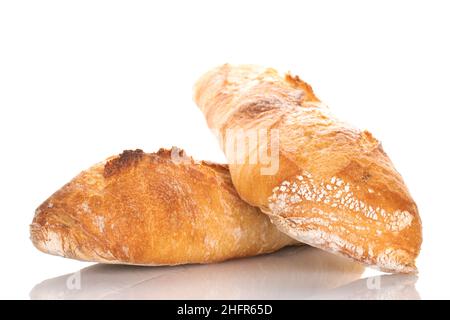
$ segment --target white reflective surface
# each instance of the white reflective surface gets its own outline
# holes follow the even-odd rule
[[[29,294],[32,299],[310,299],[384,299],[388,298],[401,299],[420,299],[414,285],[416,280],[415,276],[391,275],[377,276],[370,278],[361,278],[365,268],[348,260],[307,246],[287,248],[273,254],[250,258],[229,261],[222,263],[206,265],[193,265],[170,267],[139,267],[97,264],[69,274],[46,280],[36,285]]]

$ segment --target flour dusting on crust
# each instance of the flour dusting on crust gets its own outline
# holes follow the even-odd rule
[[[398,232],[410,226],[414,218],[412,214],[404,210],[386,210],[380,207],[374,206],[358,198],[357,194],[362,187],[353,188],[351,184],[338,177],[334,176],[327,180],[316,181],[310,173],[304,172],[290,181],[284,181],[278,186],[273,189],[273,193],[269,199],[269,208],[272,221],[284,232],[298,240],[320,248],[347,256],[367,264],[376,264],[380,269],[398,272],[410,272],[416,269],[402,262],[407,260],[408,255],[404,250],[391,248],[387,249],[374,246],[371,242],[360,240],[370,233],[379,238],[386,232]],[[371,187],[366,191],[370,194],[377,193]],[[342,213],[349,211],[354,212],[354,217]]]
[[[45,248],[50,254],[64,256],[64,252],[63,243],[60,235],[57,233],[53,231],[49,231],[46,236],[48,236],[43,244]]]

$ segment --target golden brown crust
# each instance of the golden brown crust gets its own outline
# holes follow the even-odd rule
[[[140,148],[135,150],[126,150],[117,157],[110,160],[105,164],[104,171],[104,177],[107,178],[115,174],[119,174],[121,170],[125,170],[129,167],[134,165],[140,161],[144,155],[143,151]]]
[[[261,174],[262,165],[248,160],[258,152],[268,153],[269,145],[260,144],[257,148],[245,149],[244,161],[235,163],[228,153],[233,183],[242,199],[266,212],[282,231],[302,242],[347,256],[361,262],[394,272],[415,272],[414,261],[419,252],[422,239],[421,232],[421,223],[417,208],[404,182],[377,140],[368,131],[361,131],[333,117],[326,106],[317,99],[310,86],[295,76],[287,75],[283,78],[274,70],[250,65],[238,66],[224,65],[205,74],[196,84],[195,99],[206,118],[209,127],[219,132],[223,136],[231,130],[267,130],[271,135],[277,130],[279,137],[279,169],[272,175]]]
[[[258,209],[247,204],[240,199],[232,185],[227,167],[206,162],[196,162],[179,149],[166,150],[161,148],[157,153],[145,154],[142,150],[124,151],[121,155],[94,166],[80,174],[38,207],[31,228],[31,238],[35,246],[43,252],[81,260],[101,262],[147,265],[169,265],[187,263],[206,263],[270,252],[295,242],[277,230]],[[173,154],[180,158],[172,159]]]

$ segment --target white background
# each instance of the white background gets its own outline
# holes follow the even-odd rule
[[[0,236],[0,298],[28,298],[30,290],[41,281],[80,269],[88,264],[46,255],[37,251],[29,241],[28,228],[36,207],[55,191],[83,169],[124,149],[141,148],[151,153],[161,147],[180,146],[196,158],[225,161],[203,118],[192,101],[192,87],[197,77],[210,68],[226,62],[262,64],[298,74],[313,86],[317,95],[341,118],[361,128],[367,128],[379,139],[404,178],[419,207],[424,227],[422,252],[418,260],[419,278],[415,286],[422,298],[450,298],[448,274],[450,233],[449,191],[450,187],[449,164],[450,62],[450,8],[445,1],[192,1],[0,1]]]

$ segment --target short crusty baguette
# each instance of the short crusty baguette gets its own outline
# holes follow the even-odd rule
[[[246,147],[237,151],[231,146],[221,143],[228,159],[233,183],[240,196],[251,205],[260,207],[283,232],[300,241],[329,251],[338,253],[389,272],[412,272],[416,270],[415,261],[421,246],[421,222],[416,205],[402,179],[377,140],[368,131],[360,131],[330,115],[328,108],[315,96],[310,86],[298,77],[288,74],[283,78],[275,70],[249,65],[235,66],[223,65],[202,76],[196,85],[194,99],[204,114],[210,128],[229,144],[230,139],[229,133],[243,131],[246,137],[252,137],[251,133],[267,132],[268,138],[257,144],[248,143]],[[275,152],[271,142],[277,140],[278,170],[271,173],[263,170],[268,168],[253,159]]]
[[[31,228],[31,240],[38,249],[47,253],[82,260],[109,263],[148,265],[172,265],[188,263],[207,263],[271,252],[296,242],[277,230],[265,215],[239,198],[231,182],[227,166],[203,162],[196,162],[177,149],[167,150],[161,149],[158,153],[146,154],[140,150],[123,152],[120,156],[113,157],[83,172],[49,198],[37,209]]]

